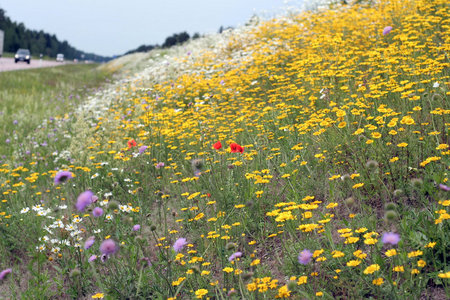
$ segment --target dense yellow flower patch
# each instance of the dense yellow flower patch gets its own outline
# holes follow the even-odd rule
[[[107,235],[122,234],[113,225],[138,220],[152,229],[143,237],[168,264],[160,269],[171,274],[166,287],[174,292],[185,289],[198,299],[227,290],[231,293],[282,298],[300,295],[296,286],[306,287],[310,296],[322,297],[332,289],[337,297],[342,286],[355,286],[356,277],[375,288],[389,284],[389,291],[404,292],[394,286],[413,282],[410,276],[431,272],[441,279],[449,278],[445,270],[429,270],[431,257],[444,245],[403,224],[398,212],[413,209],[428,213],[424,219],[438,232],[445,231],[449,217],[449,201],[442,198],[448,179],[449,146],[448,139],[450,105],[445,99],[449,96],[450,9],[445,0],[421,1],[380,0],[370,4],[339,5],[331,9],[305,12],[260,22],[242,32],[231,33],[223,43],[202,49],[192,55],[181,55],[169,61],[160,78],[135,74],[109,95],[109,105],[102,113],[79,117],[78,139],[82,134],[84,145],[70,143],[74,162],[60,167],[71,172],[80,185],[95,189],[106,208],[111,198],[122,202],[105,218]],[[45,183],[55,177],[56,171],[36,172],[43,164],[41,157],[34,156],[26,166],[0,165],[1,205],[12,200],[18,202],[22,193],[39,200],[67,201],[71,193]],[[185,236],[190,242],[185,253],[169,254],[175,236]],[[36,251],[63,255],[43,239]],[[402,232],[397,241],[383,240],[382,233],[389,231]],[[78,224],[84,221],[79,216],[68,214],[55,222],[72,221]],[[11,215],[0,205],[0,226],[7,224]],[[51,212],[40,205],[32,207],[38,217],[44,217]],[[296,257],[305,248],[312,249],[310,259]],[[236,260],[230,258],[232,248],[241,252]],[[16,212],[20,217],[31,210],[27,207]],[[389,33],[382,33],[385,26],[393,26]],[[64,233],[73,231],[70,223]],[[324,282],[317,291],[317,282]]]

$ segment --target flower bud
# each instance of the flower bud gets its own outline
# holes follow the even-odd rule
[[[398,214],[394,211],[393,210],[389,210],[385,212],[385,219],[387,222],[396,220],[398,218]]]
[[[355,202],[355,199],[352,197],[350,197],[345,200],[345,204],[348,206],[353,206]]]
[[[226,246],[226,250],[233,250],[237,248],[237,245],[235,243],[229,242],[231,243],[227,243]]]
[[[399,197],[403,195],[403,190],[401,189],[395,189],[393,193],[394,197]]]
[[[108,203],[108,207],[109,209],[114,211],[115,210],[119,208],[119,203],[116,201],[111,201]]]
[[[81,274],[80,270],[77,268],[76,268],[72,270],[69,275],[71,278],[75,278],[80,276]]]
[[[297,282],[292,280],[288,282],[287,285],[288,289],[291,291],[295,290],[297,286]]]
[[[397,208],[397,204],[393,202],[389,202],[385,204],[385,210],[388,211],[393,210],[394,212]]]
[[[366,167],[371,170],[373,170],[377,168],[378,168],[379,165],[377,161],[373,160],[368,160],[366,163]]]

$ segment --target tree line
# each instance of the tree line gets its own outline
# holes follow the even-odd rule
[[[162,45],[154,44],[156,45],[142,45],[135,49],[129,51],[124,54],[129,54],[139,52],[147,52],[153,49],[158,48],[169,48],[173,46],[182,44],[192,38],[192,39],[196,39],[200,37],[200,33],[195,33],[192,37],[186,32],[184,30],[184,32],[172,34],[171,36],[167,37]]]
[[[191,39],[197,39],[201,37],[202,36],[198,33],[194,33],[191,37],[187,32],[184,31],[184,32],[172,34],[171,36],[167,37],[162,45],[154,44],[156,45],[142,45],[135,49],[129,51],[124,54],[125,55],[133,53],[142,52],[147,52],[153,49],[158,48],[169,48],[173,46],[182,44],[187,41]],[[224,26],[220,26],[218,33],[222,33],[225,30],[231,30],[234,28],[230,26],[229,26],[225,28]]]
[[[112,58],[97,55],[92,53],[86,53],[75,48],[66,41],[59,41],[55,35],[48,34],[41,30],[39,31],[27,29],[23,23],[13,22],[6,14],[5,10],[0,8],[0,30],[4,31],[4,52],[8,52],[15,53],[20,48],[24,48],[29,49],[33,56],[42,54],[51,57],[55,57],[59,53],[63,53],[66,59],[81,59],[97,61],[105,61]]]

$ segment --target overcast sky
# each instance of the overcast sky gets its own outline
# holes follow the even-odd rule
[[[0,6],[13,21],[24,23],[28,29],[41,30],[56,35],[59,40],[67,40],[71,45],[80,50],[106,56],[120,54],[144,44],[162,44],[166,37],[186,30],[192,36],[196,31],[201,34],[217,32],[220,26],[237,26],[244,23],[254,14],[269,16],[281,11],[286,4],[283,0],[176,0],[39,0],[0,0]],[[299,5],[301,0],[290,0],[289,5]]]

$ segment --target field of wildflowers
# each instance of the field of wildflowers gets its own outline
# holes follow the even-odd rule
[[[363,299],[449,299],[449,166],[450,8],[446,0],[381,0],[333,6],[327,9],[291,14],[271,20],[254,20],[245,27],[200,39],[176,48],[139,55],[142,64],[129,65],[126,57],[101,68],[122,71],[122,76],[88,98],[69,114],[47,120],[32,139],[10,141],[10,152],[0,162],[0,271],[0,295],[9,298],[57,299],[74,298],[143,299]],[[50,133],[59,140],[40,148],[39,141]]]

